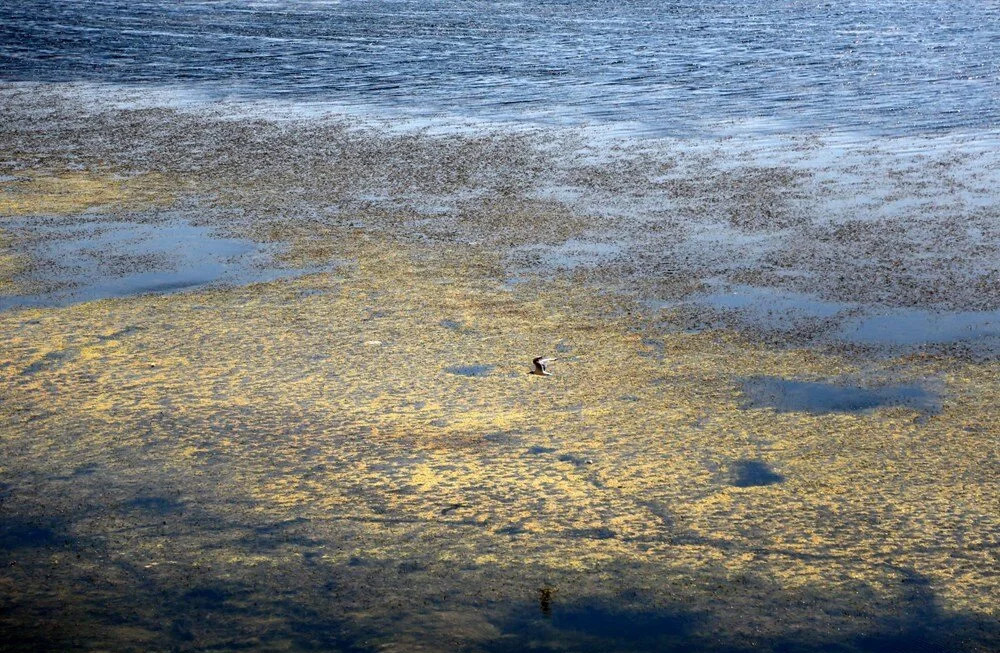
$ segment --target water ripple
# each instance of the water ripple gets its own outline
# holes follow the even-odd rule
[[[775,3],[768,0],[680,1],[543,0],[532,4],[445,0],[410,0],[250,2],[231,0],[188,2],[103,0],[68,3],[25,0],[0,7],[0,80],[95,81],[131,84],[196,84],[225,95],[290,98],[374,107],[421,115],[453,115],[516,120],[543,116],[559,122],[628,121],[653,134],[683,134],[703,131],[721,123],[746,122],[754,130],[833,127],[883,134],[905,134],[1000,125],[1000,2],[967,3],[953,0],[808,3]]]

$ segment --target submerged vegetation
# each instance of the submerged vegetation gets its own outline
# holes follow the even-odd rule
[[[866,636],[912,641],[957,633],[973,648],[994,636],[996,499],[997,366],[920,356],[886,360],[864,371],[845,358],[802,350],[771,351],[724,330],[697,334],[658,332],[627,301],[567,283],[538,281],[510,290],[483,274],[498,264],[487,251],[409,245],[346,229],[328,242],[353,263],[329,274],[240,288],[119,299],[0,315],[6,345],[0,370],[5,523],[5,629],[92,646],[164,646],[184,640],[200,647],[362,643],[406,650],[459,644],[476,650],[547,636],[600,650],[612,636],[571,620],[582,610],[653,625],[636,631],[646,644],[684,642],[694,648],[788,641],[866,648]],[[821,413],[746,407],[742,379],[749,376],[834,380],[863,374],[875,379],[939,379],[948,397],[934,415],[906,405]],[[559,374],[544,379],[525,374],[532,354],[559,349]],[[483,375],[449,374],[454,363],[485,366]],[[548,608],[531,607],[544,589]]]
[[[30,256],[13,245],[25,220],[157,220],[167,211],[258,241],[287,243],[280,262],[321,272],[243,286],[216,286],[0,312],[0,625],[9,648],[447,650],[896,650],[920,647],[988,652],[1000,638],[997,610],[998,457],[995,425],[1000,419],[999,360],[950,350],[866,351],[783,342],[726,323],[689,325],[682,310],[652,310],[642,292],[671,297],[693,292],[715,268],[677,246],[673,268],[644,251],[606,260],[615,250],[593,234],[618,220],[516,190],[509,180],[542,176],[541,155],[514,139],[433,141],[401,137],[369,142],[338,129],[286,142],[273,124],[235,140],[226,121],[190,133],[206,142],[206,160],[173,162],[164,121],[161,161],[142,161],[160,174],[136,173],[138,156],[75,136],[79,156],[113,163],[56,173],[62,141],[36,144],[50,171],[1,182],[0,209],[11,235],[0,235],[0,294],[32,281]],[[707,182],[697,175],[661,182],[684,214],[720,184],[737,190],[705,210],[756,238],[772,219],[781,231],[803,224],[801,174],[750,167]],[[571,171],[617,193],[636,168],[580,164]],[[690,227],[669,217],[642,227],[666,243]],[[421,212],[419,192],[444,188],[453,203]],[[559,355],[551,377],[527,375],[533,356]],[[378,168],[401,161],[421,171],[408,180]],[[277,163],[252,163],[270,132]],[[437,145],[459,163],[421,165]],[[741,283],[777,272],[766,267],[739,270]],[[536,254],[565,256],[552,270],[530,259]],[[358,199],[384,182],[389,199]],[[729,201],[751,205],[749,214],[733,214]],[[127,113],[122,130],[146,119]],[[302,168],[276,174],[290,160]],[[469,197],[468,184],[490,191]],[[676,171],[657,161],[656,174]]]

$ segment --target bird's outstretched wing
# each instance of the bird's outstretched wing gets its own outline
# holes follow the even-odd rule
[[[547,357],[537,357],[532,360],[534,367],[535,371],[543,374],[547,373],[547,364],[553,361],[557,360],[557,358]]]

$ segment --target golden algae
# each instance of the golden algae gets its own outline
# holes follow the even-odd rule
[[[162,174],[150,173],[127,176],[91,171],[84,172],[62,171],[47,173],[34,172],[30,175],[13,177],[0,182],[0,215],[9,216],[54,215],[71,215],[99,208],[106,210],[134,210],[171,204],[176,192],[176,183]]]
[[[50,583],[67,593],[58,601],[39,590],[38,604],[70,606],[89,635],[106,645],[170,641],[154,627],[158,615],[183,614],[183,605],[215,606],[219,622],[185,626],[199,646],[233,646],[223,630],[246,632],[245,645],[297,645],[263,639],[293,618],[275,597],[286,596],[302,614],[336,613],[340,629],[394,651],[454,645],[476,650],[509,635],[518,605],[538,612],[539,588],[549,588],[550,611],[609,601],[624,610],[696,613],[685,636],[703,644],[722,633],[733,641],[778,641],[804,629],[819,643],[905,621],[916,605],[932,620],[994,616],[998,587],[990,533],[997,533],[997,363],[914,356],[867,363],[817,351],[768,349],[731,332],[676,333],[659,329],[628,300],[568,282],[536,280],[509,289],[493,279],[500,262],[486,249],[419,245],[331,228],[314,249],[303,239],[301,260],[347,260],[332,272],[255,286],[107,300],[47,310],[0,313],[0,329],[7,341],[0,366],[4,474],[29,488],[9,500],[19,513],[59,517],[44,528],[71,543]],[[899,406],[819,413],[747,407],[742,383],[752,376],[820,380],[864,377],[935,383],[944,395],[939,411]],[[147,610],[134,628],[105,632],[85,612],[119,588],[140,585],[131,569],[179,602]],[[13,597],[37,590],[20,574],[50,563],[49,548],[21,548],[21,567],[5,573],[5,590]],[[532,356],[559,353],[552,378],[528,376]]]
[[[0,228],[0,294],[11,295],[21,291],[21,284],[17,279],[24,271],[28,263],[27,258],[15,250],[15,242],[9,233]]]

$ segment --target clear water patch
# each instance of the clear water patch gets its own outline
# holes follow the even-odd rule
[[[761,322],[778,319],[794,322],[831,318],[839,313],[850,310],[851,306],[845,303],[826,301],[808,294],[746,285],[735,285],[723,290],[716,290],[696,297],[696,302],[723,311],[739,311],[751,320]]]
[[[966,345],[984,354],[1000,351],[1000,310],[962,311],[927,308],[907,308],[860,302],[842,302],[823,299],[815,295],[777,288],[758,287],[740,284],[724,285],[712,279],[712,289],[681,301],[667,302],[647,301],[646,305],[654,310],[675,307],[684,307],[708,314],[701,317],[708,326],[746,326],[778,333],[795,331],[800,334],[810,334],[813,341],[842,343],[893,350],[902,350],[930,346]]]
[[[0,296],[0,310],[22,307],[58,306],[109,298],[151,293],[166,293],[214,284],[239,285],[298,275],[315,270],[278,268],[273,261],[278,248],[244,239],[218,236],[211,227],[194,225],[181,220],[158,223],[110,222],[61,222],[7,221],[4,226],[26,232],[32,263],[27,280],[40,289],[32,294]]]
[[[907,346],[929,343],[948,343],[974,341],[981,345],[987,343],[1000,344],[1000,311],[934,311],[926,309],[893,309],[857,317],[844,323],[839,334],[843,339],[866,344],[885,344]]]
[[[885,385],[866,387],[845,382],[805,381],[769,376],[758,376],[743,379],[742,390],[744,397],[743,409],[769,408],[779,412],[803,412],[815,414],[842,413],[858,413],[886,407],[902,406],[930,414],[939,413],[941,400],[939,394],[920,385],[912,384]]]

